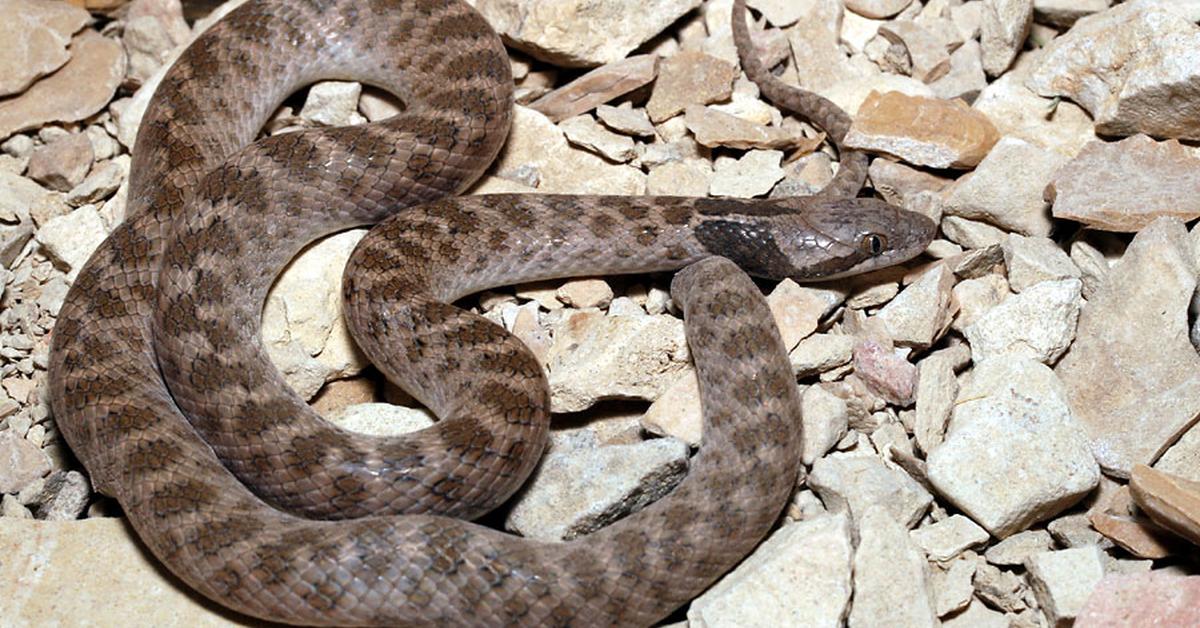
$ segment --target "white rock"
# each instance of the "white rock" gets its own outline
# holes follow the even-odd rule
[[[332,126],[340,126],[363,123],[367,119],[358,113],[358,103],[362,90],[361,84],[356,82],[324,81],[311,86],[304,104],[299,114],[301,118],[323,125]]]
[[[65,265],[69,272],[68,277],[73,280],[89,257],[107,236],[108,231],[95,206],[85,205],[65,215],[55,217],[45,223],[37,232],[35,238],[50,256]]]
[[[1021,49],[1032,25],[1033,9],[1033,0],[983,0],[982,5],[981,44],[983,55],[983,67],[989,76],[998,76],[1005,71]]]
[[[768,193],[774,185],[784,177],[785,173],[780,164],[783,152],[775,150],[751,150],[738,159],[722,157],[717,159],[709,192],[712,196],[724,196],[744,198],[750,198]]]
[[[917,627],[933,627],[938,625],[928,567],[922,552],[911,540],[905,525],[896,521],[885,507],[877,505],[868,508],[858,519],[859,541],[854,562],[854,601],[848,624],[851,628],[870,628],[878,626]]]
[[[1025,237],[1018,234],[1010,234],[1002,246],[1008,275],[1009,284],[1014,292],[1020,292],[1043,281],[1054,281],[1081,277],[1080,270],[1056,242],[1046,237]]]
[[[846,401],[829,391],[828,387],[818,384],[806,388],[801,396],[802,418],[802,444],[801,459],[805,465],[811,465],[834,447],[848,433],[849,409]]]
[[[877,317],[882,323],[889,336],[898,344],[904,346],[927,347],[933,344],[948,327],[954,314],[951,296],[955,280],[954,275],[945,264],[937,264],[904,290],[894,299],[880,310]]]
[[[620,163],[628,162],[636,156],[635,145],[633,140],[627,136],[614,133],[601,126],[591,115],[584,114],[561,121],[559,125],[569,142],[598,154],[612,161]]]
[[[785,525],[770,535],[750,556],[693,602],[688,609],[688,621],[695,626],[735,626],[772,628],[783,626],[837,626],[844,621],[851,594],[851,564],[853,551],[848,518],[843,514],[834,514]]]
[[[1028,530],[1013,535],[989,547],[985,554],[986,561],[995,565],[1008,566],[1022,565],[1030,556],[1051,550],[1054,543],[1050,533],[1045,530]]]
[[[1069,625],[1080,611],[1096,586],[1104,576],[1103,555],[1095,545],[1032,555],[1027,559],[1026,565],[1034,592],[1051,625]]]
[[[548,453],[524,489],[516,497],[505,524],[508,529],[528,537],[543,540],[568,540],[600,528],[631,512],[638,510],[669,492],[686,472],[688,464],[688,447],[675,439],[656,439],[632,445],[614,445],[591,448],[578,448]]]
[[[797,377],[805,377],[825,372],[850,362],[856,340],[853,336],[817,333],[810,336],[799,342],[789,354],[789,359]]]
[[[921,527],[911,532],[912,539],[925,553],[930,561],[946,562],[954,558],[967,549],[985,544],[989,538],[988,532],[963,515],[954,515],[944,520]]]
[[[678,376],[651,405],[641,420],[642,427],[652,434],[670,436],[683,441],[693,448],[699,446],[702,440],[703,420],[698,381],[695,370],[689,367],[685,372]]]
[[[1030,357],[1048,364],[1054,362],[1065,353],[1074,337],[1080,309],[1082,284],[1079,279],[1070,278],[1056,281],[1043,281],[1027,288],[1021,293],[1010,297],[981,315],[964,330],[972,351],[973,360],[977,363],[1001,355]]]
[[[433,425],[436,419],[428,410],[394,405],[387,403],[361,403],[348,406],[326,417],[331,423],[352,431],[364,434],[380,436],[396,436],[416,431]]]
[[[808,484],[821,498],[824,504],[833,512],[848,512],[855,521],[871,506],[880,506],[887,509],[893,518],[910,527],[920,520],[933,500],[932,496],[919,484],[903,471],[885,465],[881,459],[872,455],[834,453],[817,460],[808,479]]]
[[[946,440],[927,456],[927,475],[932,485],[943,496],[995,536],[1003,538],[1027,528],[1032,523],[1054,515],[1078,501],[1099,482],[1099,470],[1080,425],[1072,417],[1062,384],[1047,366],[1021,355],[1008,355],[1002,358],[977,363],[971,378],[962,386]]]
[[[1002,137],[972,173],[955,183],[946,201],[945,210],[947,214],[978,220],[1027,235],[1048,236],[1052,227],[1049,205],[1043,198],[1043,191],[1058,168],[1068,161],[1060,154],[1015,137]]]

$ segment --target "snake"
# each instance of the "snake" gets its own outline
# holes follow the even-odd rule
[[[54,419],[99,493],[115,497],[148,551],[188,586],[225,607],[261,619],[301,625],[650,625],[698,595],[751,551],[774,526],[801,473],[798,388],[760,287],[747,276],[804,281],[832,279],[909,260],[925,248],[936,229],[929,218],[856,194],[865,176],[865,157],[840,146],[849,118],[828,101],[776,79],[751,50],[744,2],[734,3],[734,32],[744,69],[768,97],[820,124],[841,152],[841,167],[828,188],[814,197],[759,199],[515,194],[462,196],[501,151],[511,122],[514,84],[504,45],[482,16],[461,0],[250,0],[225,16],[186,49],[161,80],[141,122],[132,156],[127,215],[82,267],[60,311],[52,336],[49,378]],[[550,416],[549,388],[539,360],[505,329],[453,303],[476,291],[535,279],[677,270],[670,292],[685,316],[687,341],[700,376],[704,437],[685,478],[664,498],[598,531],[565,543],[522,538],[471,521],[508,500],[530,474],[545,446]],[[265,294],[286,263],[313,240],[349,227],[377,224],[354,251],[344,279],[345,316],[358,341],[380,370],[441,418],[434,426],[402,438],[355,434],[326,422],[286,385],[261,348],[260,321]],[[404,104],[394,117],[356,126],[312,128],[256,139],[263,125],[290,94],[319,80],[355,80],[382,88]]]

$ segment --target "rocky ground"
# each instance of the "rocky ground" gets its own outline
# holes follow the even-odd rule
[[[774,285],[769,295],[802,390],[807,474],[777,529],[754,555],[670,621],[696,626],[1123,626],[1200,624],[1200,579],[1194,546],[1200,535],[1200,374],[1200,329],[1188,321],[1197,279],[1199,233],[1184,224],[1200,216],[1200,3],[1150,0],[751,0],[760,52],[789,80],[818,91],[854,114],[848,144],[875,153],[869,183],[880,197],[939,220],[942,237],[909,266],[825,286]],[[250,624],[191,596],[140,548],[115,503],[96,494],[60,436],[46,398],[47,346],[57,310],[82,262],[123,216],[129,153],[147,99],[171,57],[213,18],[208,3],[173,0],[0,0],[0,173],[0,624],[195,625]],[[510,45],[520,104],[507,149],[474,193],[504,191],[785,197],[813,192],[830,179],[837,159],[818,131],[764,102],[738,69],[729,27],[730,0],[476,1]],[[549,540],[583,535],[671,490],[701,438],[697,392],[682,328],[661,276],[551,282],[480,295],[477,308],[525,340],[546,364],[561,425],[535,478],[496,522],[517,533]],[[431,422],[406,396],[381,384],[346,334],[336,300],[342,265],[362,231],[331,237],[296,260],[275,288],[266,312],[265,341],[282,371],[330,419],[351,429],[393,435]],[[388,97],[350,83],[323,83],[288,101],[266,131],[380,119],[395,109]]]

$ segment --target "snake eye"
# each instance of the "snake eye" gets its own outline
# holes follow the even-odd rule
[[[878,234],[872,233],[864,236],[859,245],[863,251],[873,256],[881,254],[886,247],[887,243],[886,238]]]

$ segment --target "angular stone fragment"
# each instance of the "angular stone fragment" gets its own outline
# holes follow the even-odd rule
[[[885,508],[892,518],[908,527],[914,525],[924,514],[932,501],[932,496],[906,473],[895,468],[886,466],[881,459],[872,455],[834,453],[817,460],[808,479],[809,486],[820,496],[823,503],[833,512],[848,512],[855,521],[872,506]]]
[[[1024,74],[1015,71],[1004,74],[983,88],[974,103],[974,108],[987,115],[1002,135],[1018,138],[1030,143],[1053,151],[1068,158],[1075,156],[1085,144],[1097,138],[1091,118],[1084,109],[1069,101],[1057,101],[1039,96],[1024,85],[1020,77]]]
[[[1159,471],[1144,465],[1136,465],[1133,470],[1129,487],[1130,492],[1140,509],[1148,514],[1157,523],[1195,544],[1200,546],[1200,483]]]
[[[814,334],[799,342],[789,355],[790,361],[796,375],[801,378],[825,372],[847,363],[851,360],[853,350],[856,340],[853,336],[829,334]]]
[[[928,455],[928,479],[939,493],[998,538],[1004,538],[1061,511],[1078,501],[1099,482],[1099,471],[1089,451],[1083,431],[1072,417],[1062,385],[1047,366],[1024,357],[1009,356],[977,363],[970,379],[962,386],[946,440]]]
[[[525,0],[480,0],[475,6],[509,44],[537,58],[562,67],[591,67],[623,59],[628,53],[656,35],[686,13],[700,5],[700,0],[641,0],[637,2],[617,1],[598,3],[581,0],[563,0],[555,2],[529,2]]]
[[[892,156],[912,164],[941,168],[969,168],[979,163],[999,139],[999,134],[987,117],[969,108],[961,101],[944,101],[932,98],[912,97],[898,92],[872,93],[860,107],[845,141],[847,146]]]
[[[1042,530],[1029,530],[1012,535],[989,547],[984,555],[988,562],[996,565],[1007,566],[1021,565],[1029,556],[1050,550],[1053,545],[1053,540],[1049,532]]]
[[[880,19],[891,17],[899,13],[911,4],[911,0],[846,0],[845,4],[848,9],[867,18]]]
[[[688,620],[694,624],[710,626],[731,625],[770,628],[781,626],[816,625],[838,626],[845,617],[850,598],[853,549],[848,518],[843,514],[834,514],[785,525],[770,536],[746,560],[688,606]]]
[[[56,217],[46,222],[37,232],[35,237],[50,257],[61,262],[69,272],[68,278],[74,279],[86,261],[105,238],[108,232],[94,205],[85,205],[68,214]]]
[[[916,367],[906,360],[901,351],[889,348],[871,339],[862,339],[855,345],[853,362],[855,371],[870,391],[895,405],[903,407],[910,405],[915,391],[917,371]]]
[[[1094,546],[1041,553],[1031,556],[1026,562],[1033,590],[1043,611],[1052,626],[1069,626],[1081,610],[1094,589],[1105,575],[1101,552]]]
[[[945,563],[969,548],[985,544],[989,538],[989,534],[968,518],[961,515],[954,515],[946,519],[914,530],[910,533],[914,542],[925,551],[927,559]]]
[[[1043,281],[1053,281],[1081,277],[1080,271],[1055,241],[1044,237],[1026,237],[1016,234],[1011,234],[1002,246],[1008,272],[1009,284],[1014,292],[1020,292]]]
[[[781,151],[773,150],[750,150],[739,159],[725,158],[718,158],[709,191],[710,195],[744,198],[750,198],[768,193],[775,184],[783,178],[785,173],[779,165],[783,155]]]
[[[0,22],[0,41],[5,42],[0,50],[0,97],[17,94],[25,90],[38,78],[54,71],[67,62],[71,55],[67,48],[73,34],[87,23],[89,16],[87,12],[64,3],[52,3],[29,0],[2,0],[0,4],[0,14],[8,18]]]
[[[37,127],[45,123],[54,121],[73,122],[87,118],[101,110],[108,104],[124,76],[125,58],[121,44],[90,29],[85,29],[73,38],[71,43],[72,59],[52,75],[40,80],[19,95],[0,101],[0,138],[5,138],[16,132]]]
[[[887,508],[877,505],[869,508],[860,516],[858,523],[859,541],[854,563],[854,600],[848,624],[851,628],[869,628],[879,626],[938,626],[928,567],[922,552],[912,541],[905,526],[895,520]]]
[[[1195,421],[1196,408],[1200,408],[1200,359],[1188,339],[1188,305],[1196,285],[1195,254],[1183,224],[1174,219],[1160,218],[1134,237],[1120,263],[1110,268],[1106,281],[1081,311],[1075,343],[1055,368],[1064,385],[1077,418],[1087,430],[1097,462],[1112,475],[1126,478],[1136,463],[1151,463]]]
[[[583,113],[652,82],[656,76],[658,60],[655,55],[637,55],[610,63],[595,69],[567,84],[546,94],[530,104],[529,108],[542,113],[555,122]]]
[[[126,11],[122,41],[128,56],[127,78],[134,85],[140,85],[171,57],[176,48],[187,42],[191,35],[191,30],[184,18],[180,0],[134,0]]]
[[[573,144],[592,151],[614,162],[624,163],[633,159],[636,155],[634,140],[624,135],[620,135],[607,130],[598,123],[589,115],[584,114],[561,121],[559,125],[568,141]]]
[[[0,432],[0,493],[16,493],[27,485],[50,472],[50,461],[38,446],[16,434],[13,428]]]
[[[717,110],[699,105],[689,105],[685,111],[685,120],[688,127],[695,135],[697,142],[706,147],[722,146],[739,149],[757,148],[772,149],[786,149],[803,143],[808,152],[815,149],[824,138],[807,141],[796,132],[792,132],[778,127],[763,126]]]
[[[958,384],[954,371],[954,357],[944,351],[938,351],[918,362],[918,383],[915,395],[916,409],[915,425],[913,429],[916,442],[922,451],[930,452],[942,442],[954,404],[958,389]]]
[[[646,180],[646,193],[650,195],[683,196],[702,197],[707,195],[713,179],[713,172],[709,161],[700,159],[688,159],[681,161],[670,161],[651,168]]]
[[[78,133],[64,136],[34,150],[29,161],[27,175],[32,179],[51,189],[64,192],[70,190],[83,181],[93,164],[94,152],[91,141],[86,134]]]
[[[956,182],[946,201],[945,210],[947,214],[978,220],[1026,235],[1048,236],[1052,228],[1047,202],[1043,198],[1044,189],[1054,174],[1067,160],[1054,152],[1014,137],[1003,137],[990,151],[972,173]]]
[[[1033,9],[1033,0],[982,0],[981,44],[983,55],[982,59],[984,70],[991,76],[998,76],[1006,70],[1021,49],[1032,25]]]
[[[1062,27],[1070,27],[1080,18],[1106,10],[1112,4],[1112,0],[1033,0],[1034,17],[1037,22]]]
[[[1078,221],[1095,228],[1113,231],[1139,231],[1159,216],[1172,216],[1188,222],[1200,216],[1200,183],[1194,175],[1200,167],[1200,158],[1176,140],[1157,142],[1147,136],[1139,134],[1117,142],[1092,142],[1055,174],[1046,189],[1046,196],[1053,204],[1054,217]]]
[[[889,336],[899,345],[922,348],[932,345],[948,327],[955,313],[951,297],[955,281],[953,273],[943,264],[937,264],[880,310],[877,317],[883,324]]]
[[[733,82],[737,75],[737,68],[733,64],[701,52],[684,50],[663,61],[646,109],[652,122],[659,123],[684,111],[688,105],[695,104],[702,105],[727,99],[732,94]]]
[[[1160,626],[1200,626],[1200,576],[1183,576],[1164,569],[1142,574],[1107,574],[1095,587],[1076,617],[1075,628],[1141,628],[1149,619]]]
[[[980,46],[975,40],[970,39],[950,54],[948,73],[929,84],[937,97],[946,100],[961,99],[969,103],[974,102],[987,84],[987,79],[981,62],[982,54]]]
[[[362,85],[356,82],[342,81],[322,81],[311,86],[299,115],[302,119],[326,126],[343,126],[363,123],[367,120],[358,112],[358,105],[362,90]]]
[[[564,451],[552,450],[540,464],[528,484],[516,497],[505,523],[507,528],[524,536],[548,541],[569,540],[596,530],[651,503],[671,490],[686,472],[688,447],[675,439],[657,439],[636,444],[570,448]]]
[[[842,439],[848,431],[849,409],[846,401],[833,393],[824,385],[818,384],[806,388],[801,396],[802,422],[802,442],[801,459],[805,465],[811,465],[820,458]]]
[[[1118,137],[1143,133],[1154,137],[1200,139],[1200,107],[1193,95],[1200,84],[1200,28],[1168,7],[1153,2],[1124,2],[1106,11],[1079,19],[1070,30],[1047,46],[1026,82],[1032,90],[1043,96],[1065,96],[1082,105],[1095,119],[1097,132]]]
[[[977,363],[994,357],[1006,355],[1023,355],[1051,365],[1066,352],[1076,334],[1076,327],[1082,303],[1081,294],[1082,283],[1076,277],[1054,281],[1044,281],[1027,288],[1022,293],[1009,297],[977,318],[964,332],[971,346],[973,358]]]

